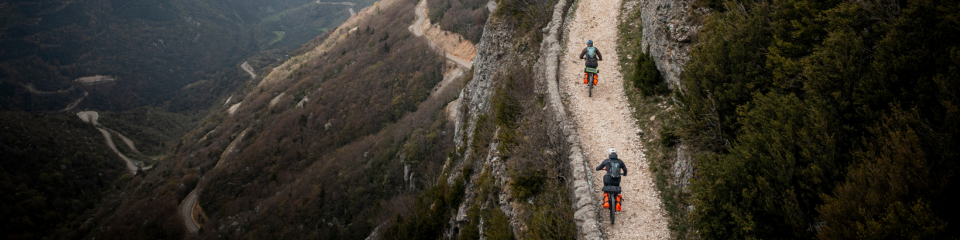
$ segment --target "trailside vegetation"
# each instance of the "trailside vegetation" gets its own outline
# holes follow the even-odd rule
[[[647,48],[642,47],[641,7],[637,7],[636,1],[625,1],[622,6],[619,27],[620,37],[616,48],[620,54],[619,62],[625,79],[623,88],[633,110],[632,115],[642,131],[638,132],[643,146],[645,156],[649,163],[649,171],[651,172],[668,220],[668,226],[674,239],[695,239],[694,230],[688,217],[689,201],[692,194],[688,187],[692,171],[689,165],[690,155],[688,146],[683,144],[678,134],[678,107],[672,96],[673,92],[667,87],[668,83],[664,80]]]
[[[790,238],[849,239],[942,239],[960,236],[960,215],[957,207],[958,173],[960,114],[958,94],[960,77],[960,3],[953,1],[921,0],[893,1],[830,1],[774,0],[770,1],[704,1],[700,4],[713,8],[698,37],[699,45],[692,50],[692,58],[681,77],[682,92],[674,94],[680,102],[680,127],[677,131],[684,144],[697,148],[689,218],[703,239],[781,239]]]
[[[490,12],[487,6],[488,0],[426,0],[428,5],[428,16],[431,23],[439,24],[441,29],[459,34],[464,38],[475,44],[478,44],[483,33],[483,28],[489,16]]]

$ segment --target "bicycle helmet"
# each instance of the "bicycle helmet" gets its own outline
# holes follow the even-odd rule
[[[614,148],[610,148],[608,151],[608,154],[612,154],[617,152],[616,151]]]
[[[592,40],[588,40],[587,43],[588,44],[593,44],[593,41]]]

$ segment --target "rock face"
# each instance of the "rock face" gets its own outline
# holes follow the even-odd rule
[[[679,78],[684,66],[690,59],[689,52],[697,33],[703,27],[695,19],[695,15],[704,15],[706,10],[693,7],[695,0],[652,0],[627,3],[628,9],[624,12],[629,12],[634,7],[640,7],[643,28],[642,45],[646,50],[648,46],[650,53],[671,89],[681,88]]]
[[[476,55],[473,61],[474,66],[473,79],[465,85],[458,98],[460,106],[467,114],[460,114],[456,121],[456,131],[455,139],[471,139],[475,126],[476,117],[480,113],[485,112],[489,109],[490,101],[490,96],[493,90],[492,85],[493,77],[502,67],[503,63],[502,59],[509,59],[511,44],[513,36],[511,35],[512,29],[500,23],[489,23],[484,27],[484,32],[478,45]],[[467,124],[465,131],[461,131],[463,124]],[[462,146],[462,143],[457,142],[458,146]],[[466,133],[466,138],[462,136]]]
[[[493,79],[496,74],[503,69],[505,59],[510,59],[512,55],[510,42],[513,42],[512,27],[506,24],[488,21],[484,28],[484,32],[478,45],[473,63],[473,78],[464,87],[460,93],[456,104],[458,108],[453,110],[459,112],[455,114],[455,143],[458,148],[467,148],[472,145],[473,135],[478,117],[481,113],[488,112],[490,107],[490,98],[493,91]],[[468,220],[466,215],[467,209],[475,202],[471,201],[476,197],[475,186],[480,174],[474,174],[467,183],[464,201],[458,208],[458,213],[450,219],[450,228],[445,231],[444,239],[456,239],[459,231]],[[496,153],[488,152],[479,166],[474,169],[486,169],[482,166],[491,166],[491,169],[504,169],[503,165]],[[513,219],[513,213],[508,204],[500,204],[506,214]],[[452,185],[456,178],[460,176],[460,171],[455,171],[448,179],[448,184]],[[506,177],[504,171],[494,171],[494,175],[501,179]],[[466,149],[464,159],[470,159],[472,151]],[[496,149],[496,143],[492,143],[491,152]]]

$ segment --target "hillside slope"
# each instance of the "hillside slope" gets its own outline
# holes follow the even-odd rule
[[[315,47],[277,67],[260,82],[251,83],[235,94],[237,99],[217,109],[195,129],[183,137],[175,159],[162,162],[141,180],[136,178],[129,197],[112,202],[116,209],[102,209],[96,220],[99,226],[88,235],[99,238],[133,238],[165,236],[212,238],[219,236],[266,238],[363,238],[394,214],[411,207],[413,197],[431,182],[452,147],[452,125],[448,124],[442,107],[454,97],[458,81],[454,76],[445,87],[431,90],[443,81],[443,74],[453,67],[422,38],[416,37],[406,29],[414,20],[414,1],[397,0],[380,2],[358,13],[356,19],[347,22],[325,41],[316,42]],[[185,218],[200,225],[196,233],[184,223]],[[196,205],[185,202],[183,212],[177,207],[184,198],[196,201]]]
[[[0,97],[0,109],[38,112],[58,110],[75,100],[82,90],[68,96],[33,94],[17,84],[29,85],[43,91],[53,91],[81,86],[91,94],[78,105],[105,111],[122,111],[146,105],[160,107],[174,98],[187,98],[193,101],[174,101],[169,108],[177,111],[206,109],[213,98],[184,94],[181,89],[196,83],[210,82],[225,70],[233,70],[245,59],[259,53],[276,58],[340,23],[349,16],[347,6],[318,4],[310,0],[274,1],[269,0],[215,1],[167,1],[147,0],[125,1],[98,0],[91,1],[10,1],[2,3],[0,31],[0,75],[9,86]],[[75,79],[95,75],[112,76],[116,81],[91,87],[75,83]],[[356,0],[363,7],[373,2],[366,0]]]

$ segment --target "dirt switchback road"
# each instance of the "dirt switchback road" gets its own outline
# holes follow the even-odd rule
[[[560,89],[567,97],[566,102],[579,131],[584,152],[592,167],[596,167],[608,156],[607,149],[616,148],[619,158],[623,160],[629,170],[629,175],[623,177],[621,185],[624,197],[623,212],[617,215],[616,225],[610,225],[608,209],[602,209],[600,213],[605,239],[669,239],[668,224],[645,157],[642,152],[641,142],[638,135],[639,129],[635,119],[631,115],[631,110],[623,89],[623,78],[620,69],[615,45],[618,39],[617,19],[621,4],[621,0],[594,0],[592,1],[578,1],[575,14],[569,23],[565,49],[561,59]],[[579,59],[580,52],[586,47],[587,40],[592,40],[601,53],[604,60],[599,63],[599,84],[593,90],[593,97],[588,97],[587,86],[583,84],[584,61]],[[603,183],[602,178],[604,171],[594,172],[595,193],[596,199],[603,199],[601,190]]]
[[[419,37],[424,35],[423,29],[423,23],[426,18],[426,0],[421,0],[418,4],[414,10],[417,18],[415,22],[409,27],[410,31]],[[446,58],[469,70],[472,66],[473,62],[458,57],[449,53],[444,53]],[[427,41],[431,41],[429,37]]]
[[[86,111],[82,112],[78,112],[77,115],[82,121],[94,125],[102,134],[108,147],[114,151],[125,163],[125,165],[129,173],[135,175],[136,173],[137,167],[134,160],[132,160],[118,150],[114,141],[113,140],[109,129],[101,126],[98,122],[99,114],[94,111]],[[118,134],[128,146],[135,151],[137,151],[132,141],[117,132]],[[142,170],[147,170],[152,168],[152,166],[142,168]]]

